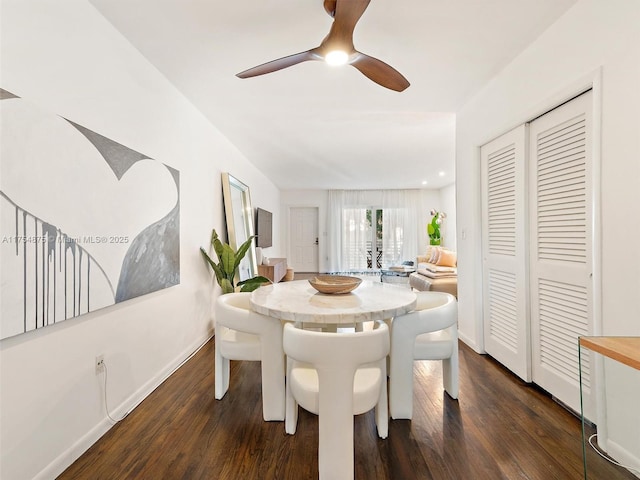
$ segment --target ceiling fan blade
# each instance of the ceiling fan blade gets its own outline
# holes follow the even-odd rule
[[[406,78],[391,66],[375,58],[358,52],[358,56],[351,64],[371,80],[386,88],[400,92],[406,89],[410,84]]]
[[[335,15],[336,6],[337,4],[337,0],[324,0],[324,1],[323,5],[326,12],[332,17]]]
[[[322,59],[318,55],[313,52],[316,50],[310,50],[308,51],[302,52],[274,60],[257,66],[236,74],[237,77],[242,78],[248,78],[265,74],[280,70],[307,61],[314,60],[318,60]]]
[[[347,29],[353,32],[356,24],[367,8],[371,0],[336,0],[334,10],[334,18],[339,27]]]
[[[343,51],[349,54],[355,53],[355,49],[353,45],[353,34],[356,24],[368,6],[371,0],[325,0],[324,7],[331,15],[333,11],[334,20],[329,33],[318,48],[319,54],[323,56],[329,52],[335,50]]]

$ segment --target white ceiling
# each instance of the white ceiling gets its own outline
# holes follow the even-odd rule
[[[203,113],[263,173],[282,189],[330,189],[425,188],[438,188],[453,183],[455,176],[455,112],[474,94],[577,0],[373,0],[356,27],[354,41],[356,48],[393,66],[412,83],[402,94],[372,83],[353,67],[330,67],[321,62],[306,62],[275,73],[242,80],[234,74],[259,64],[318,46],[331,27],[332,18],[325,13],[322,0],[90,0],[103,15]]]

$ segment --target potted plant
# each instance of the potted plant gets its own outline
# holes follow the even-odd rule
[[[235,292],[236,287],[241,287],[241,292],[250,292],[256,289],[264,283],[270,283],[270,280],[262,276],[257,276],[235,283],[237,271],[242,260],[251,246],[254,236],[249,237],[235,252],[228,244],[221,242],[215,229],[212,230],[211,243],[218,259],[218,263],[214,261],[203,247],[199,247],[204,258],[215,272],[216,278],[218,283],[222,289],[223,294]]]
[[[430,212],[432,216],[431,222],[427,224],[427,232],[429,236],[430,240],[430,245],[441,245],[441,236],[440,227],[446,215],[444,212],[439,212],[435,209]]]

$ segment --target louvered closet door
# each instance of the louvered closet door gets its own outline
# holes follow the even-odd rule
[[[527,382],[531,380],[531,359],[527,286],[528,282],[526,242],[527,213],[526,198],[526,142],[527,126],[522,126],[481,147],[481,162],[483,229],[483,323],[485,350]]]
[[[579,336],[593,333],[592,291],[592,212],[591,142],[592,128],[591,110],[592,94],[588,92],[535,120],[530,126],[530,214],[531,224],[530,265],[532,349],[533,359],[533,381],[576,411],[580,411],[579,378],[577,347]],[[589,353],[584,353],[582,365],[585,415],[595,421],[595,395],[591,395],[591,359]]]

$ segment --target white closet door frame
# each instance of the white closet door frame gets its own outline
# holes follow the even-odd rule
[[[485,350],[524,380],[531,382],[531,360],[528,260],[528,244],[527,167],[527,151],[528,125],[522,125],[481,147],[482,215],[483,287],[483,326]]]
[[[588,92],[530,122],[529,180],[531,233],[530,254],[532,379],[574,410],[580,411],[580,399],[578,371],[577,340],[580,335],[590,335],[594,333],[593,248],[592,233],[594,228],[592,154],[592,93]],[[595,406],[592,382],[593,355],[586,349],[582,356],[583,406],[586,418],[595,419]]]

